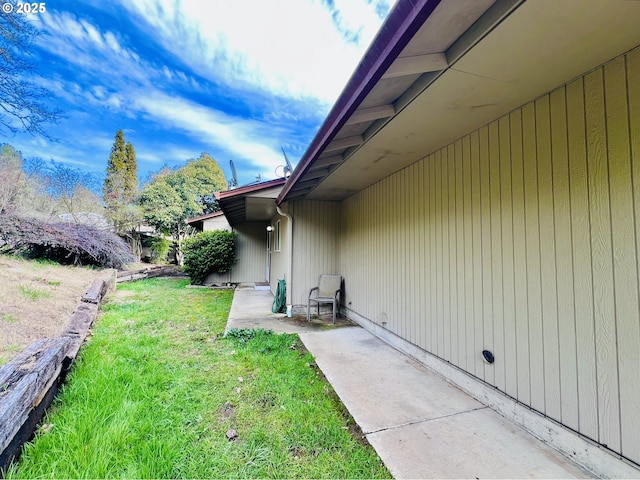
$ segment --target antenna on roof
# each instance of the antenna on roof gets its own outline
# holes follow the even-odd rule
[[[232,160],[230,160],[230,164],[232,175],[232,179],[228,181],[228,190],[231,190],[238,187],[237,173],[234,164]]]
[[[292,174],[293,170],[292,166],[283,148],[281,148],[282,151],[285,159],[286,165],[284,168],[284,176],[285,178],[289,178]]]

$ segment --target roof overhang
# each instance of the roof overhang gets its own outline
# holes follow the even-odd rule
[[[286,181],[283,177],[282,178],[241,187],[236,189],[222,192],[216,192],[215,196],[218,201],[222,211],[231,225],[232,226],[249,221],[269,221],[276,213],[276,209],[275,200],[280,193]]]
[[[225,215],[222,211],[212,212],[213,213],[206,214],[191,218],[185,220],[185,223],[197,229],[202,230],[204,221],[213,218],[223,216]]]
[[[399,0],[277,199],[278,203],[298,198],[342,200],[554,88],[567,82],[640,44],[640,1],[618,0]]]

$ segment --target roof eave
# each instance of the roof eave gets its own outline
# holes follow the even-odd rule
[[[307,171],[311,165],[326,147],[367,95],[374,87],[391,64],[437,7],[441,0],[399,0],[387,19],[328,115],[289,179],[276,200],[276,205],[281,205],[297,182]]]
[[[285,178],[279,178],[263,182],[240,187],[230,190],[219,192],[214,192],[214,197],[219,201],[228,198],[255,192],[279,186],[285,184],[286,180]]]

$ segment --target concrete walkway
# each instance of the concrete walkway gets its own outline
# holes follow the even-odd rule
[[[395,478],[589,478],[590,474],[537,439],[418,363],[358,326],[350,326],[348,321],[343,319],[341,328],[324,329],[321,325],[287,319],[285,315],[269,313],[273,297],[269,291],[257,291],[250,285],[240,285],[236,291],[226,328],[265,328],[281,333],[298,333],[302,341],[315,358],[316,362],[370,442]]]

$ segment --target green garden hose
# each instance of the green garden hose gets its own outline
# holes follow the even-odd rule
[[[272,313],[286,313],[286,285],[284,279],[279,279],[277,287],[272,306]]]

